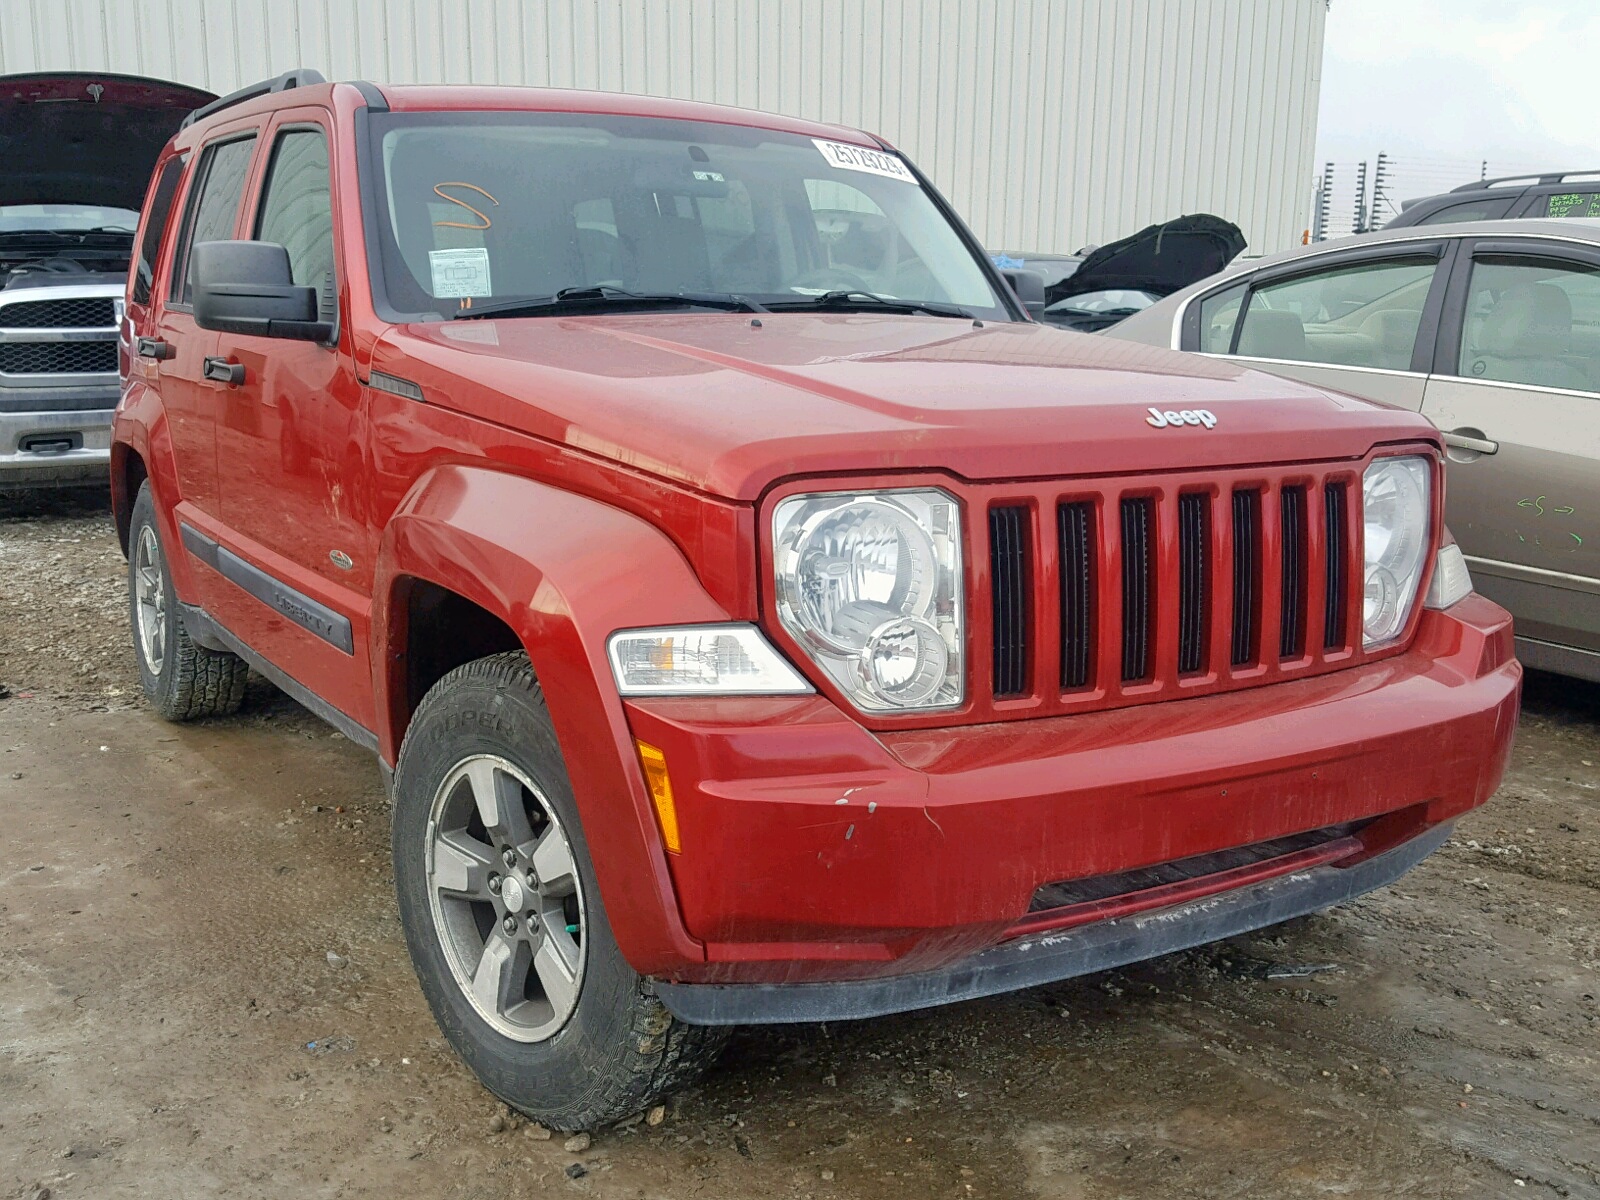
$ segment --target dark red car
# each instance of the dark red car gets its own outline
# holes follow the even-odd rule
[[[1220,363],[1035,325],[943,199],[893,148],[863,132],[732,109],[586,92],[333,84],[299,72],[205,108],[163,152],[145,207],[127,308],[127,380],[115,424],[114,485],[141,670],[154,707],[175,720],[233,711],[251,666],[377,754],[392,786],[398,901],[418,974],[443,1030],[492,1091],[557,1128],[582,1128],[632,1113],[708,1061],[725,1025],[864,1017],[1014,989],[1173,951],[1331,905],[1399,877],[1497,787],[1513,737],[1520,679],[1506,613],[1476,595],[1440,519],[1440,437],[1425,420]]]

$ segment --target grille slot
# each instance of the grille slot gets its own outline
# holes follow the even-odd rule
[[[1146,679],[1150,673],[1152,567],[1153,563],[1151,539],[1153,501],[1148,498],[1129,498],[1121,502],[1122,562],[1123,589],[1122,680],[1128,682]]]
[[[1260,538],[1260,492],[1252,490],[1237,490],[1232,497],[1233,533],[1233,616],[1231,636],[1231,663],[1237,667],[1255,661],[1260,624],[1259,585],[1261,555]]]
[[[1209,497],[1202,494],[1184,494],[1179,497],[1179,673],[1193,673],[1204,669],[1209,619],[1209,587],[1207,549],[1209,537]]]
[[[114,373],[117,369],[117,346],[114,340],[76,342],[21,342],[0,344],[0,373],[19,374]]]
[[[1347,597],[1346,563],[1348,555],[1345,517],[1346,499],[1346,485],[1341,482],[1330,482],[1324,486],[1326,586],[1324,601],[1324,649],[1341,648],[1347,643],[1345,628]]]
[[[0,328],[15,329],[36,328],[111,328],[115,326],[115,300],[110,297],[82,297],[76,298],[17,302],[0,306]]]
[[[995,507],[989,513],[992,600],[993,608],[993,691],[996,696],[1024,695],[1028,688],[1029,647],[1028,642],[1028,602],[1029,591],[1027,554],[1028,510],[1023,507]]]
[[[1062,504],[1058,510],[1060,578],[1062,624],[1061,686],[1068,691],[1086,687],[1090,681],[1094,640],[1094,537],[1093,506],[1088,501]]]
[[[1305,637],[1307,576],[1306,567],[1306,493],[1304,487],[1285,487],[1280,494],[1280,524],[1281,610],[1279,655],[1282,659],[1299,658],[1304,652]]]

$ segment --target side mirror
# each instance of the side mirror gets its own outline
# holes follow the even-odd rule
[[[294,285],[287,250],[280,244],[252,241],[215,241],[194,244],[190,259],[195,324],[204,329],[249,335],[323,341],[332,336],[332,324],[319,320],[317,289]]]
[[[1009,269],[1000,271],[1028,313],[1037,320],[1046,308],[1046,297],[1042,274],[1022,269]]]

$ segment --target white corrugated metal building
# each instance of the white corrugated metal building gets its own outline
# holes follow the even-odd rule
[[[1308,219],[1326,0],[0,0],[0,71],[101,70],[169,78],[221,93],[302,64],[334,78],[548,85],[650,93],[740,105],[862,127],[886,136],[926,170],[989,247],[1047,252],[1104,242],[1179,213],[1211,211],[1239,222],[1256,254],[1297,244]]]

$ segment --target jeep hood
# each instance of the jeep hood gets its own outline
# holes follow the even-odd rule
[[[1362,456],[1377,442],[1437,438],[1425,419],[1212,359],[1024,323],[974,324],[950,319],[858,314],[765,314],[757,328],[746,314],[670,313],[455,321],[392,327],[373,349],[372,369],[421,387],[424,401],[723,497],[751,501],[776,480],[799,475],[936,471],[974,480],[1142,473]],[[1150,407],[1165,411],[1208,409],[1216,426],[1152,426]]]
[[[84,204],[139,209],[159,152],[188,112],[217,98],[207,91],[157,79],[99,73],[43,73],[0,77],[0,204]]]
[[[1145,291],[1162,298],[1221,270],[1244,250],[1246,242],[1238,226],[1212,214],[1193,214],[1154,224],[1126,238],[1100,247],[1085,257],[1076,271],[1047,291],[1047,305],[1088,292],[1119,289]]]

